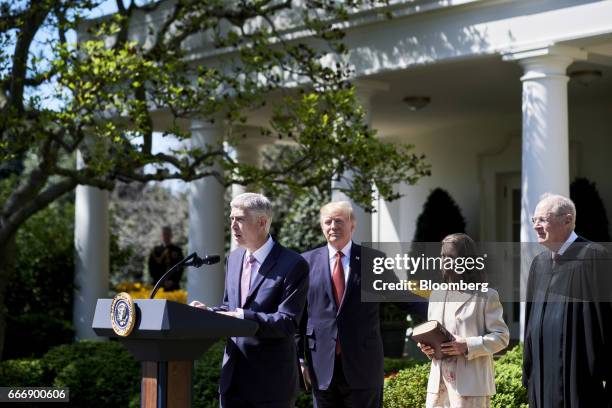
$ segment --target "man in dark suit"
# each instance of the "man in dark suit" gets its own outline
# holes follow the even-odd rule
[[[527,302],[523,365],[523,385],[528,388],[530,408],[567,408],[612,407],[612,352],[612,318],[610,276],[610,254],[600,245],[586,240],[574,232],[576,212],[573,202],[568,198],[557,195],[545,195],[538,204],[532,219],[539,243],[548,249],[535,257],[530,268],[527,290]]]
[[[309,283],[306,312],[302,320],[300,333],[296,338],[304,383],[312,386],[316,408],[358,407],[377,408],[382,406],[383,366],[383,346],[380,330],[379,303],[361,302],[361,264],[372,257],[373,250],[354,244],[351,239],[355,226],[352,207],[347,201],[327,203],[320,211],[320,223],[327,245],[302,254],[310,266]]]
[[[246,193],[238,196],[231,202],[231,224],[232,236],[240,247],[229,254],[226,266],[226,280],[223,305],[214,309],[221,313],[239,318],[252,320],[260,325],[254,337],[233,337],[228,339],[225,349],[220,380],[220,399],[222,408],[247,407],[293,408],[297,395],[299,378],[294,339],[305,303],[308,280],[308,265],[301,256],[273,241],[269,234],[272,214],[270,201],[262,194]],[[201,302],[193,301],[192,306],[205,307]]]
[[[183,259],[183,254],[180,247],[172,243],[172,229],[168,226],[163,226],[161,233],[161,238],[162,244],[154,247],[149,256],[148,262],[149,272],[151,278],[151,282],[154,286],[160,278],[173,266]],[[180,282],[183,272],[182,267],[174,271],[172,275],[164,283],[164,289],[167,291],[172,291],[180,289]]]

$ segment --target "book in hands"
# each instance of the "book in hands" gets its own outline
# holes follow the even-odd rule
[[[430,346],[435,350],[434,358],[439,359],[443,359],[450,356],[443,353],[441,349],[441,344],[455,340],[455,338],[441,323],[436,320],[430,320],[414,327],[410,337],[413,341]]]

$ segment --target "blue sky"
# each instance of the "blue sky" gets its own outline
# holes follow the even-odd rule
[[[180,147],[178,141],[170,137],[162,137],[160,133],[154,134],[153,153],[162,152],[167,152],[171,149]],[[107,0],[102,3],[96,8],[84,16],[87,18],[96,18],[113,13],[117,11],[116,0]],[[186,191],[188,187],[187,183],[180,181],[170,180],[161,183],[166,187],[176,193]],[[58,108],[60,101],[49,97],[43,101],[43,106],[52,109]],[[44,31],[40,31],[35,40],[37,44],[43,45],[51,33]],[[76,33],[72,32],[68,38],[68,42],[76,42]],[[52,84],[48,89],[44,91],[49,96],[53,94]],[[145,168],[145,171],[153,171],[153,168]]]

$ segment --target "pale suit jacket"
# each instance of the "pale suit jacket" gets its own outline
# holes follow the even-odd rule
[[[486,293],[471,294],[461,293],[456,297],[457,292],[453,292],[453,303],[447,303],[446,308],[453,307],[456,320],[456,336],[466,338],[468,349],[467,356],[459,356],[457,360],[456,381],[457,392],[463,396],[485,396],[495,394],[493,355],[507,347],[509,340],[509,330],[502,317],[503,311],[497,291],[490,288]],[[433,393],[437,393],[439,388],[441,372],[441,360],[432,359],[427,391]],[[428,319],[443,322],[444,302],[440,301],[430,301],[428,311]],[[439,296],[434,296],[435,299],[444,299],[444,292]]]

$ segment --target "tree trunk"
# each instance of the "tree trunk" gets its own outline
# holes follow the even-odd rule
[[[15,234],[7,240],[6,245],[0,246],[0,361],[2,360],[6,331],[6,326],[7,308],[5,304],[7,287],[15,272],[16,261],[15,254],[16,249]]]

